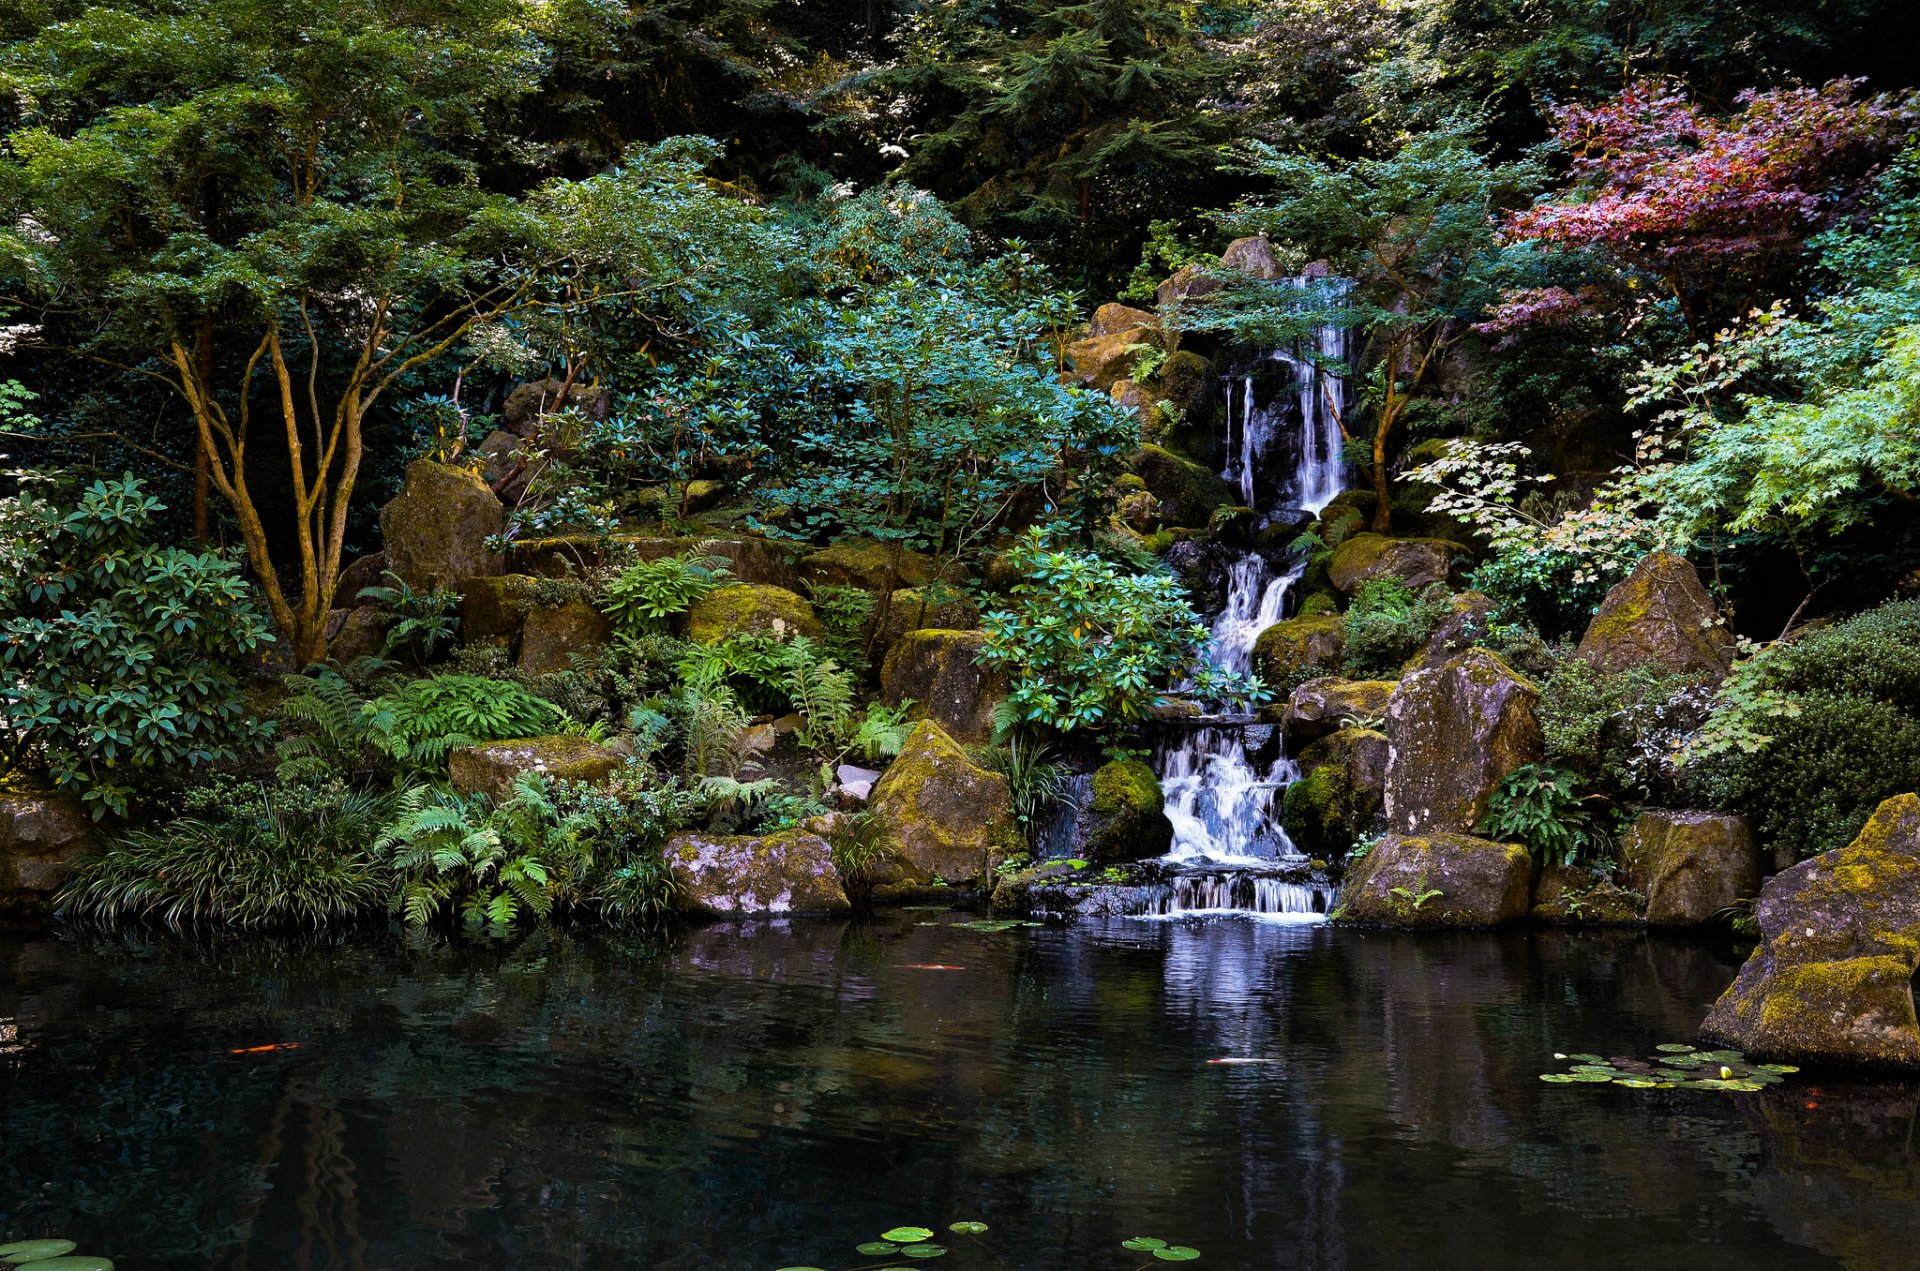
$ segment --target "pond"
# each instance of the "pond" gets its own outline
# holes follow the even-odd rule
[[[1915,1085],[1796,1077],[1752,1095],[1542,1083],[1557,1050],[1631,1054],[1686,1038],[1737,965],[1732,950],[1638,934],[1400,935],[1232,920],[971,930],[911,912],[864,922],[720,925],[660,938],[544,936],[501,947],[366,932],[322,940],[193,944],[80,935],[0,942],[0,1239],[58,1233],[129,1268],[849,1268],[883,1263],[853,1248],[905,1223],[938,1231],[946,1268],[1093,1269],[1163,1265],[1119,1243],[1141,1234],[1200,1249],[1199,1268],[1907,1268],[1920,1242]],[[988,1224],[981,1236],[949,1235],[955,1220]]]

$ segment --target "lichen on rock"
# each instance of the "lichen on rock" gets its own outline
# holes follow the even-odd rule
[[[1731,665],[1736,638],[1724,624],[1691,563],[1670,552],[1654,552],[1641,560],[1629,576],[1609,591],[1582,638],[1576,655],[1604,671],[1620,671],[1651,664],[1676,673],[1723,677]]]
[[[1650,809],[1640,813],[1621,840],[1621,862],[1629,886],[1647,897],[1646,922],[1658,926],[1704,926],[1739,900],[1755,895],[1760,883],[1759,851],[1745,818],[1708,812]]]
[[[1311,741],[1337,732],[1350,720],[1368,721],[1383,718],[1398,682],[1389,680],[1350,680],[1337,677],[1320,677],[1301,684],[1290,696],[1285,706],[1283,722],[1289,740],[1297,743]]]
[[[1013,813],[1010,789],[1004,777],[975,763],[962,746],[935,723],[923,721],[915,726],[900,754],[874,785],[867,805],[883,841],[891,851],[896,876],[878,881],[920,883],[936,878],[952,883],[988,876],[1000,860],[1025,846]]]
[[[1345,625],[1340,615],[1323,614],[1298,617],[1277,623],[1263,630],[1256,639],[1252,653],[1252,667],[1268,685],[1285,685],[1297,681],[1304,670],[1336,666],[1341,660],[1345,643]]]
[[[1381,824],[1384,808],[1384,789],[1389,748],[1385,734],[1364,728],[1345,728],[1308,746],[1297,759],[1303,776],[1288,786],[1281,799],[1281,824],[1297,848],[1311,856],[1334,860],[1344,855],[1358,839]]]
[[[1467,551],[1460,543],[1438,538],[1393,538],[1375,533],[1360,533],[1346,538],[1334,549],[1328,568],[1329,579],[1336,588],[1348,595],[1354,594],[1363,582],[1384,577],[1397,577],[1415,592],[1448,580],[1453,559]]]
[[[1006,673],[981,666],[976,659],[986,643],[986,633],[975,630],[918,629],[904,633],[888,652],[882,670],[883,698],[891,706],[910,701],[909,719],[935,721],[947,733],[967,744],[983,744],[991,737],[996,706],[1011,692]]]
[[[665,859],[680,888],[676,903],[683,911],[706,915],[838,913],[849,908],[849,899],[833,863],[831,846],[825,838],[801,827],[762,836],[726,836],[695,832],[677,834],[665,844]]]
[[[539,772],[555,779],[594,782],[604,781],[621,763],[621,755],[585,738],[567,733],[546,736],[493,741],[455,749],[450,758],[449,770],[453,787],[462,794],[482,793],[497,800],[506,796],[517,778],[525,772]]]
[[[801,635],[818,640],[824,630],[809,602],[793,591],[765,584],[737,584],[720,588],[695,602],[684,616],[684,636],[694,643],[715,644],[732,634],[768,631],[785,635]]]
[[[504,572],[502,557],[488,546],[488,540],[503,532],[506,509],[478,475],[461,467],[421,458],[408,467],[401,493],[381,510],[380,523],[389,568],[414,588],[457,587],[466,579]]]
[[[1416,671],[1403,679],[1389,701],[1385,730],[1391,746],[1385,799],[1389,828],[1398,834],[1470,833],[1478,823],[1501,779],[1514,769],[1541,760],[1545,746],[1536,714],[1539,691],[1492,652],[1476,648],[1435,670]]]

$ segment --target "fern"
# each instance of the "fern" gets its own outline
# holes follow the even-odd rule
[[[846,748],[871,763],[892,759],[901,752],[914,725],[906,718],[914,700],[907,698],[897,705],[889,706],[878,702],[870,703],[865,714],[855,729]]]
[[[391,584],[370,586],[360,590],[359,598],[380,606],[398,618],[385,632],[383,651],[384,655],[406,654],[418,664],[431,660],[440,646],[451,642],[459,625],[457,610],[460,599],[458,593],[445,589],[418,592],[397,574],[387,571],[384,575]]]
[[[684,554],[630,564],[607,585],[599,607],[621,630],[634,634],[663,631],[667,620],[684,612],[731,580],[727,561],[718,557]]]
[[[790,704],[807,722],[798,739],[803,746],[823,754],[836,752],[842,744],[852,721],[852,701],[856,685],[853,675],[843,670],[815,644],[804,637],[797,637],[787,645],[786,691]]]

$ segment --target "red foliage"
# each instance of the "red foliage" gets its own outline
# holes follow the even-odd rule
[[[1798,257],[1809,236],[1830,225],[1854,205],[1879,164],[1895,150],[1920,116],[1910,96],[1859,96],[1860,81],[1840,79],[1823,86],[1742,93],[1739,112],[1725,119],[1706,115],[1672,84],[1642,81],[1601,105],[1574,105],[1555,113],[1559,139],[1572,155],[1572,199],[1539,204],[1512,218],[1505,229],[1509,240],[1531,240],[1548,247],[1598,250],[1625,267],[1657,276],[1678,299],[1688,320],[1724,320],[1756,300],[1755,287]],[[1512,298],[1517,317],[1529,307],[1517,292]],[[1549,304],[1551,316],[1564,320],[1564,312]]]

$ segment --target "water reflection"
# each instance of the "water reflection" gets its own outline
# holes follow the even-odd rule
[[[1146,1230],[1202,1247],[1209,1267],[1354,1268],[1910,1267],[1920,1226],[1914,1085],[1813,1081],[1741,1096],[1544,1085],[1555,1049],[1637,1053],[1689,1031],[1732,974],[1732,955],[1695,944],[1624,934],[1409,937],[1229,921],[1200,925],[1127,922],[988,934],[923,927],[916,913],[860,925],[761,923],[684,932],[668,942],[549,937],[507,949],[410,943],[376,934],[293,945],[257,941],[198,948],[78,938],[0,944],[0,1016],[24,1044],[0,1058],[0,1235],[58,1232],[137,1267],[266,1268],[852,1266],[851,1245],[899,1222],[988,1221],[1020,1268],[1131,1268],[1117,1240]]]

